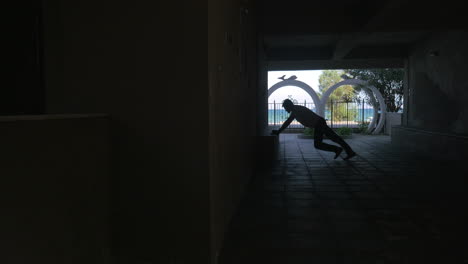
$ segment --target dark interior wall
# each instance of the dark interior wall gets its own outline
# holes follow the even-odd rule
[[[0,117],[0,166],[1,170],[0,189],[0,206],[2,213],[0,220],[0,262],[11,264],[34,263],[63,264],[82,263],[108,263],[110,250],[109,231],[109,190],[108,186],[109,176],[109,122],[106,116],[22,116],[20,117]]]
[[[408,77],[409,87],[408,91],[410,104],[408,108],[408,125],[417,128],[455,133],[460,134],[468,134],[468,108],[466,103],[468,100],[468,82],[466,78],[468,71],[468,33],[459,31],[453,31],[451,32],[435,33],[430,37],[415,46],[409,58]]]
[[[210,106],[210,173],[211,207],[212,205],[211,220],[213,264],[221,247],[225,230],[238,204],[245,186],[252,174],[254,137],[256,132],[256,97],[257,91],[256,48],[256,33],[254,25],[255,10],[250,2],[237,0],[223,1],[209,0],[209,20],[208,27],[209,39],[208,48],[209,52]]]
[[[264,48],[263,41],[259,40],[261,39],[260,34],[259,35],[257,44],[258,62],[258,66],[257,99],[257,136],[264,136],[268,127],[268,73],[268,64]]]
[[[44,17],[45,75],[47,98],[47,112],[52,113],[81,113],[96,112],[109,113],[111,118],[112,144],[112,254],[119,263],[208,263],[210,238],[209,225],[208,111],[208,79],[206,73],[207,58],[206,5],[189,1],[145,1],[125,2],[88,0],[76,2],[53,0],[44,2]]]
[[[41,6],[40,1],[26,0],[24,1],[9,1],[2,5],[2,45],[1,54],[2,62],[4,66],[0,78],[2,86],[0,90],[0,115],[41,114],[44,110],[44,94],[41,69],[42,60],[41,55]]]
[[[410,120],[409,125],[413,127],[438,131],[439,130],[448,131],[450,124],[454,121],[457,114],[453,108],[453,102],[436,86],[429,79],[426,73],[412,68],[416,72],[411,71],[412,82],[413,85],[411,103],[410,109],[412,118]]]

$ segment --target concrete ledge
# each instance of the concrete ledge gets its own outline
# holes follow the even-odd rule
[[[401,126],[392,126],[391,141],[393,146],[417,152],[422,155],[434,158],[446,160],[466,160],[468,157],[468,136],[458,135],[447,133],[431,131]]]
[[[278,157],[279,143],[278,136],[272,135],[266,135],[262,136],[257,136],[256,141],[256,158],[255,156],[257,168],[264,169],[272,166]]]
[[[0,122],[5,122],[28,121],[36,121],[53,120],[76,119],[87,119],[100,118],[104,117],[105,118],[109,116],[108,114],[101,113],[97,113],[95,114],[55,114],[33,115],[24,115],[4,116],[0,116]]]
[[[400,126],[402,122],[402,114],[400,113],[387,112],[386,115],[385,125],[385,129],[384,130],[385,134],[391,135],[393,125],[394,126]]]
[[[0,117],[0,206],[2,213],[0,220],[0,229],[2,248],[0,263],[46,263],[51,264],[74,263],[109,263],[110,255],[110,179],[110,136],[109,120],[103,115],[39,115],[35,116]]]

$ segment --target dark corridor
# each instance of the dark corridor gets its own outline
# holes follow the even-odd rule
[[[462,165],[452,162],[428,159],[420,155],[392,148],[389,136],[354,136],[348,141],[360,156],[351,161],[333,160],[332,154],[315,150],[311,139],[299,139],[293,133],[280,136],[280,159],[270,172],[256,175],[230,227],[221,258],[221,263],[321,263],[468,263],[465,193],[461,190],[465,182],[466,169],[462,172]]]

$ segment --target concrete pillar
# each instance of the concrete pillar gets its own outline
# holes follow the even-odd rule
[[[404,64],[404,70],[403,87],[404,91],[403,98],[403,108],[402,121],[402,125],[407,126],[408,124],[408,117],[411,110],[409,100],[410,102],[409,76],[410,66],[409,68],[409,63],[408,59],[405,59]]]
[[[257,48],[258,56],[258,76],[257,99],[257,135],[260,136],[267,134],[268,122],[268,71],[266,57],[264,48],[263,43],[263,39],[260,35],[257,42],[258,50]]]
[[[468,84],[466,76],[468,69],[468,33],[457,31],[444,32],[430,36],[414,46],[408,59],[405,63],[405,100],[403,126],[393,128],[392,135],[392,143],[398,146],[415,150],[438,159],[458,159],[465,160],[468,155],[466,148],[468,140],[468,108],[466,103],[468,99]]]

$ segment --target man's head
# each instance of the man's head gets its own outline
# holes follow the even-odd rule
[[[292,111],[294,104],[291,100],[287,99],[284,100],[282,105],[285,110],[289,113]]]

